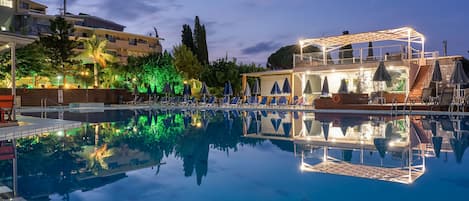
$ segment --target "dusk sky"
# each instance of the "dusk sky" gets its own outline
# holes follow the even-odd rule
[[[112,20],[126,26],[126,32],[145,34],[152,32],[154,25],[158,29],[160,37],[165,39],[162,44],[165,49],[171,51],[173,46],[179,44],[181,40],[182,24],[190,24],[193,29],[193,17],[197,15],[206,26],[210,61],[227,55],[245,63],[255,62],[264,66],[269,55],[282,46],[297,43],[299,38],[317,37],[326,35],[337,35],[346,29],[353,33],[410,26],[426,36],[426,51],[442,51],[442,40],[448,40],[448,55],[461,55],[467,57],[469,48],[469,1],[465,0],[432,1],[418,0],[295,0],[167,0],[97,0],[93,1],[83,0],[68,0],[68,11],[74,13],[82,12]],[[49,14],[57,14],[63,0],[37,0],[49,6]]]

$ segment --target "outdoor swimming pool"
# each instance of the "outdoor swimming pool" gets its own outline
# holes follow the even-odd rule
[[[463,153],[469,145],[469,118],[442,116],[369,116],[345,114],[320,114],[296,112],[238,111],[196,111],[116,110],[94,113],[48,113],[46,117],[85,121],[81,128],[19,139],[2,143],[2,150],[15,144],[17,155],[15,160],[0,154],[0,184],[14,190],[16,194],[28,200],[233,200],[393,200],[466,200],[469,187],[469,157]],[[31,116],[41,116],[40,112],[25,114]],[[12,193],[4,193],[1,198],[7,198]]]

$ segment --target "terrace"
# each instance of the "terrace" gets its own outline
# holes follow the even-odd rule
[[[304,39],[299,41],[300,49],[300,54],[294,54],[293,60],[294,68],[299,67],[313,67],[333,65],[375,63],[379,61],[411,61],[420,65],[424,65],[426,58],[434,58],[438,56],[438,52],[425,52],[425,39],[424,35],[409,27],[404,27],[400,28],[377,31],[326,37]],[[321,52],[306,53],[302,50],[309,46],[315,46],[319,48]],[[352,49],[343,49],[343,46],[352,45],[356,46]],[[370,42],[381,45],[374,47],[370,46]]]

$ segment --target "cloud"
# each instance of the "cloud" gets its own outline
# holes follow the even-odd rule
[[[241,53],[246,55],[247,54],[257,54],[267,52],[271,52],[277,49],[277,48],[281,45],[273,41],[263,41],[265,42],[260,42],[252,46],[245,48],[241,50]]]

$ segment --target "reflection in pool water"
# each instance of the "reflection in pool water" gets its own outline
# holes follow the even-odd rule
[[[48,118],[62,117],[66,119],[86,121],[81,128],[1,142],[0,151],[1,185],[3,190],[2,199],[19,196],[29,200],[51,199],[56,200],[150,200],[158,198],[164,200],[310,200],[322,197],[337,200],[359,197],[358,193],[368,188],[375,188],[376,193],[399,189],[404,193],[410,193],[437,188],[459,192],[469,185],[461,169],[468,170],[464,163],[464,152],[469,144],[469,119],[464,117],[432,116],[369,116],[346,114],[319,114],[301,112],[241,111],[192,111],[118,110],[99,113],[49,113]],[[346,187],[353,192],[348,195],[330,195],[327,186]],[[427,193],[428,199],[435,199],[440,197]],[[342,186],[344,181],[358,186]],[[32,113],[23,115],[40,116]],[[444,168],[453,170],[446,173]],[[435,176],[435,172],[444,173]]]

